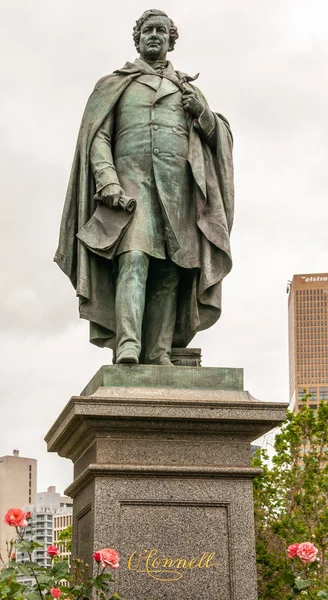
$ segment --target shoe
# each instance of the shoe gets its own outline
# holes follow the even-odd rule
[[[163,357],[157,364],[161,366],[174,366],[173,364],[168,357]]]
[[[136,352],[132,349],[126,349],[128,350],[123,350],[118,356],[116,360],[116,364],[139,364],[139,360]]]

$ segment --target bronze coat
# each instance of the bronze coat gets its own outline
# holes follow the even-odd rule
[[[190,121],[188,160],[191,168],[192,178],[190,201],[194,203],[200,235],[200,269],[181,269],[177,318],[173,346],[184,347],[190,342],[196,332],[207,328],[214,324],[221,314],[221,282],[232,267],[229,236],[233,218],[233,197],[232,135],[228,124],[222,115],[215,115],[216,151],[211,150],[199,134],[197,123]],[[77,232],[83,227],[95,210],[94,200],[95,184],[90,164],[90,149],[96,132],[113,109],[127,86],[143,72],[139,60],[134,63],[126,63],[125,67],[99,81],[89,99],[82,119],[62,217],[59,244],[54,260],[70,279],[80,300],[80,316],[90,321],[90,341],[100,346],[115,348],[115,313],[114,309],[115,285],[115,265],[113,261],[102,258],[90,252],[76,237]],[[167,180],[167,167],[163,161],[163,181]],[[179,78],[185,75],[177,72]]]

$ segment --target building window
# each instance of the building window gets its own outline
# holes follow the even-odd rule
[[[314,403],[317,399],[317,388],[315,387],[309,387],[309,394],[311,394],[310,401],[310,402],[314,401]]]

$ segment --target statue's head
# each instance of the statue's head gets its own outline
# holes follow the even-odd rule
[[[156,60],[165,58],[167,52],[174,49],[175,43],[179,36],[177,28],[165,12],[157,9],[150,9],[145,12],[136,22],[133,32],[133,37],[137,50],[143,58],[147,58],[151,60]]]

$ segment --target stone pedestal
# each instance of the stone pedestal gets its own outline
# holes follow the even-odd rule
[[[73,397],[46,436],[49,450],[74,461],[74,482],[66,491],[74,500],[74,553],[89,563],[95,550],[107,547],[114,547],[121,554],[121,567],[116,576],[116,588],[125,600],[257,600],[253,518],[252,480],[260,471],[250,467],[250,442],[281,423],[285,417],[286,404],[259,402],[243,389],[243,371],[239,369],[117,365],[101,368],[79,397]]]

